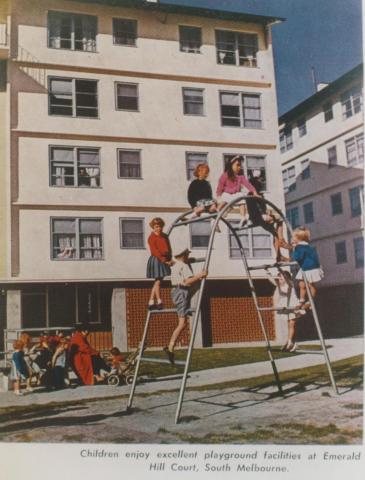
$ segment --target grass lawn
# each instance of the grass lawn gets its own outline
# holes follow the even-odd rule
[[[269,361],[268,353],[266,347],[247,347],[243,348],[226,348],[194,349],[189,370],[190,371],[197,371],[222,367]],[[174,366],[169,364],[147,363],[142,362],[138,376],[147,376],[153,378],[171,375],[183,372],[183,366]],[[148,350],[143,353],[145,357],[166,359],[166,354],[163,352],[155,351],[149,352]],[[292,356],[293,354],[279,351],[281,350],[277,347],[273,349],[274,359],[278,359]],[[188,350],[176,350],[176,360],[184,361]],[[317,345],[306,345],[303,349],[307,349],[314,350],[321,348]]]

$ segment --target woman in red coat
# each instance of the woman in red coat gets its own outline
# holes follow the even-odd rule
[[[98,355],[98,352],[91,347],[87,339],[88,331],[86,327],[79,327],[71,338],[69,347],[70,355],[70,362],[73,369],[80,380],[85,385],[94,385],[94,377],[92,357],[94,355]]]

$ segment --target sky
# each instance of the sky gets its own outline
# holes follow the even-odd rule
[[[281,115],[314,93],[314,87],[310,67],[314,66],[317,82],[329,83],[363,61],[362,53],[361,0],[161,0],[161,3],[171,3],[235,11],[271,16],[286,17],[286,22],[273,26],[273,39],[279,115]]]

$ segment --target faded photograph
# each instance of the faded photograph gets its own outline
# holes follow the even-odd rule
[[[8,443],[320,445],[363,445],[363,293],[364,257],[363,216],[363,74],[360,0],[294,0],[0,0],[0,418],[0,442]],[[191,471],[187,452],[177,471]],[[225,470],[222,461],[209,471]],[[149,469],[157,473],[162,467],[157,463]]]

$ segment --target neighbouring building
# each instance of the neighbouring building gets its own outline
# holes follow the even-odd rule
[[[329,84],[320,84],[316,93],[280,117],[279,121],[281,158],[287,216],[293,226],[306,225],[311,231],[313,245],[318,251],[325,273],[324,279],[318,284],[319,290],[317,301],[321,321],[327,334],[332,336],[357,334],[363,332],[363,283],[364,269],[363,210],[363,168],[364,160],[363,137],[363,65],[361,64]]]
[[[277,114],[271,26],[282,19],[137,0],[36,0],[7,0],[0,3],[0,35],[0,329],[71,327],[78,323],[88,323],[93,331],[92,341],[99,348],[110,347],[112,343],[124,350],[135,347],[140,340],[151,283],[145,277],[148,249],[149,221],[155,216],[163,216],[167,225],[188,208],[186,194],[195,164],[206,161],[211,168],[210,181],[215,189],[226,158],[235,154],[243,154],[246,175],[260,169],[266,176],[266,196],[281,208],[284,204],[277,141]],[[201,345],[222,345],[262,340],[254,306],[234,242],[225,229],[216,239],[202,315],[202,329],[197,342]],[[176,230],[171,238],[174,252],[187,246],[199,257],[211,231],[208,222]],[[256,228],[241,235],[250,261],[262,263],[274,258],[271,239],[267,232]],[[152,327],[148,346],[164,346],[175,322],[175,314],[161,317]],[[256,272],[257,291],[264,306],[272,303],[272,288],[260,272]],[[272,315],[267,313],[267,326],[271,340],[279,340],[283,334]],[[166,280],[162,293],[169,306],[169,284]]]

